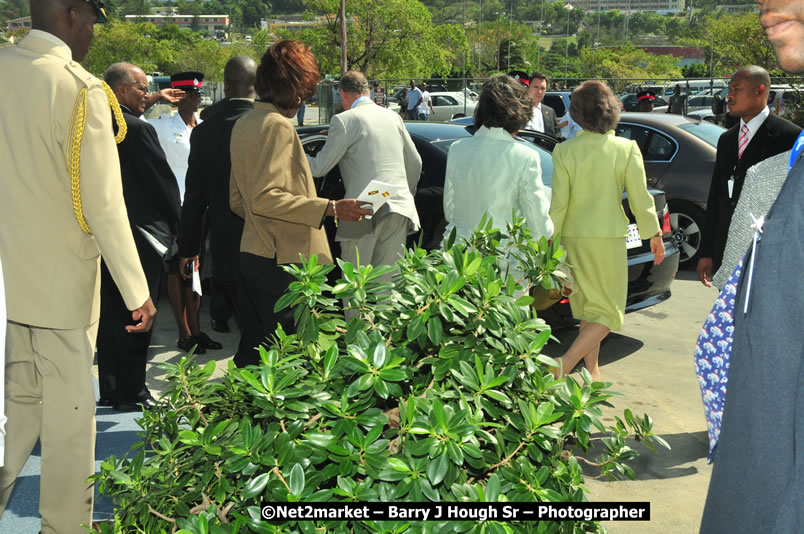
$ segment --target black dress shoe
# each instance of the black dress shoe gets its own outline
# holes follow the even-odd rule
[[[144,398],[139,400],[138,403],[143,407],[147,409],[152,409],[156,407],[157,405],[157,401],[149,394],[148,396]]]
[[[193,349],[194,346],[196,346],[194,353],[197,354],[204,354],[206,351],[205,346],[195,336],[187,335],[177,341],[177,348],[185,352],[188,352]]]
[[[212,339],[206,334],[204,332],[200,332],[196,337],[199,348],[203,347],[204,349],[217,350],[222,349],[222,344]]]
[[[98,406],[107,407],[112,406],[113,404],[113,400],[109,398],[105,398],[101,397],[98,401],[97,404]]]
[[[136,402],[121,402],[113,404],[113,410],[121,412],[141,412],[143,407],[140,403]]]
[[[212,320],[212,327],[213,331],[224,333],[230,332],[230,328],[228,325],[227,321],[221,320]]]

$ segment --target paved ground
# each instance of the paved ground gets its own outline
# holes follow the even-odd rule
[[[694,370],[692,354],[699,330],[717,295],[716,290],[705,288],[698,282],[694,272],[681,272],[672,287],[673,298],[654,307],[627,315],[624,329],[604,342],[601,352],[601,378],[613,383],[612,389],[625,395],[612,400],[616,408],[606,410],[606,414],[622,416],[623,409],[630,408],[636,416],[647,412],[655,421],[654,433],[662,436],[673,447],[670,451],[660,448],[654,455],[638,442],[630,444],[643,454],[631,464],[637,475],[637,481],[626,480],[613,482],[588,478],[587,483],[590,501],[651,501],[651,522],[612,522],[603,524],[614,534],[661,533],[693,533],[698,531],[712,468],[707,462],[708,439],[700,392]],[[556,336],[566,344],[575,337],[575,331],[565,331]],[[550,354],[560,354],[562,350],[550,347]],[[592,467],[584,470],[589,475],[597,474]]]
[[[672,451],[661,449],[654,455],[638,444],[633,445],[644,454],[632,464],[638,480],[611,482],[590,478],[596,474],[592,468],[587,469],[589,497],[592,501],[651,501],[651,522],[615,522],[604,524],[614,534],[657,533],[697,533],[711,471],[706,462],[707,446],[706,427],[697,383],[693,369],[692,352],[698,331],[717,294],[701,286],[694,278],[694,274],[685,272],[673,283],[673,298],[652,308],[628,315],[624,330],[605,341],[601,354],[602,377],[625,396],[615,399],[616,409],[607,411],[607,422],[613,422],[612,416],[630,407],[635,414],[649,413],[656,421],[654,430],[671,444]],[[25,468],[8,508],[0,523],[0,534],[35,534],[39,529],[38,511],[39,457],[37,450]],[[175,346],[177,333],[167,301],[163,298],[157,318],[148,370],[148,383],[155,395],[166,388],[164,372],[156,367],[159,362],[176,362],[182,356]],[[120,414],[108,408],[98,408],[97,459],[124,453],[137,438],[136,414]],[[214,358],[218,363],[218,375],[222,374],[237,345],[237,333],[221,334],[206,330],[224,345],[224,349],[198,356],[200,364]],[[96,519],[108,518],[113,508],[108,499],[96,502]],[[562,344],[569,344],[576,333],[573,328],[556,333]],[[563,349],[556,345],[547,350],[552,355],[560,355]],[[201,327],[208,328],[209,318],[204,314]]]

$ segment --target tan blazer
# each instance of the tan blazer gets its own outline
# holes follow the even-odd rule
[[[278,264],[299,263],[301,253],[306,259],[315,253],[320,264],[333,263],[325,231],[322,224],[329,200],[318,197],[303,148],[293,125],[271,103],[255,102],[254,109],[241,117],[234,126],[230,147],[232,165],[230,183],[230,208],[245,220],[240,251],[268,258],[275,258]]]
[[[622,193],[627,191],[630,208],[636,219],[641,238],[645,240],[659,233],[660,229],[653,198],[647,189],[643,160],[636,142],[615,136],[613,131],[603,134],[582,130],[575,138],[557,145],[553,152],[553,162],[552,195],[550,213],[554,226],[554,233],[560,233],[564,237],[613,238],[626,236],[629,222],[622,205]]]
[[[324,176],[338,164],[345,187],[345,198],[356,198],[372,180],[376,179],[405,188],[403,195],[389,197],[387,204],[381,208],[377,215],[381,216],[388,212],[397,213],[409,219],[408,232],[419,230],[420,223],[413,196],[420,178],[422,161],[410,136],[399,114],[377,105],[372,100],[363,100],[351,109],[332,117],[326,143],[316,157],[308,159],[314,177]],[[338,228],[337,240],[357,239],[372,234],[374,225],[370,219],[357,222],[342,222]]]
[[[100,81],[74,62],[69,48],[31,33],[16,46],[0,50],[0,90],[4,103],[0,121],[0,192],[0,256],[3,266],[9,320],[29,325],[58,329],[84,328],[99,319],[100,257],[101,253],[128,307],[132,310],[142,306],[150,295],[134,243],[123,198],[119,164],[112,128],[110,107]],[[66,154],[74,105],[80,90],[87,87],[87,114],[80,159],[81,199],[86,220],[94,235],[87,235],[81,229],[74,216]]]

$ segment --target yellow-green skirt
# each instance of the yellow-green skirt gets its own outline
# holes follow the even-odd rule
[[[577,285],[577,292],[569,298],[573,316],[578,320],[603,324],[615,332],[623,328],[628,279],[626,243],[624,237],[612,238],[582,238],[562,237],[562,245],[567,253],[567,261],[572,266]]]

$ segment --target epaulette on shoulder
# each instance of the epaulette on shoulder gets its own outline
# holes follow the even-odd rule
[[[99,88],[102,86],[102,81],[85,69],[77,61],[70,61],[66,63],[66,69],[70,72],[88,89]]]
[[[82,207],[80,185],[80,164],[82,140],[88,111],[87,109],[88,101],[87,97],[89,89],[101,88],[106,95],[111,111],[118,126],[118,132],[114,138],[118,144],[123,141],[127,132],[127,127],[119,104],[115,94],[105,81],[100,80],[92,75],[75,62],[69,62],[68,67],[75,76],[84,83],[84,87],[80,89],[75,101],[70,123],[69,138],[67,153],[67,165],[71,179],[71,193],[75,217],[82,230],[88,234],[92,233],[85,219]]]

